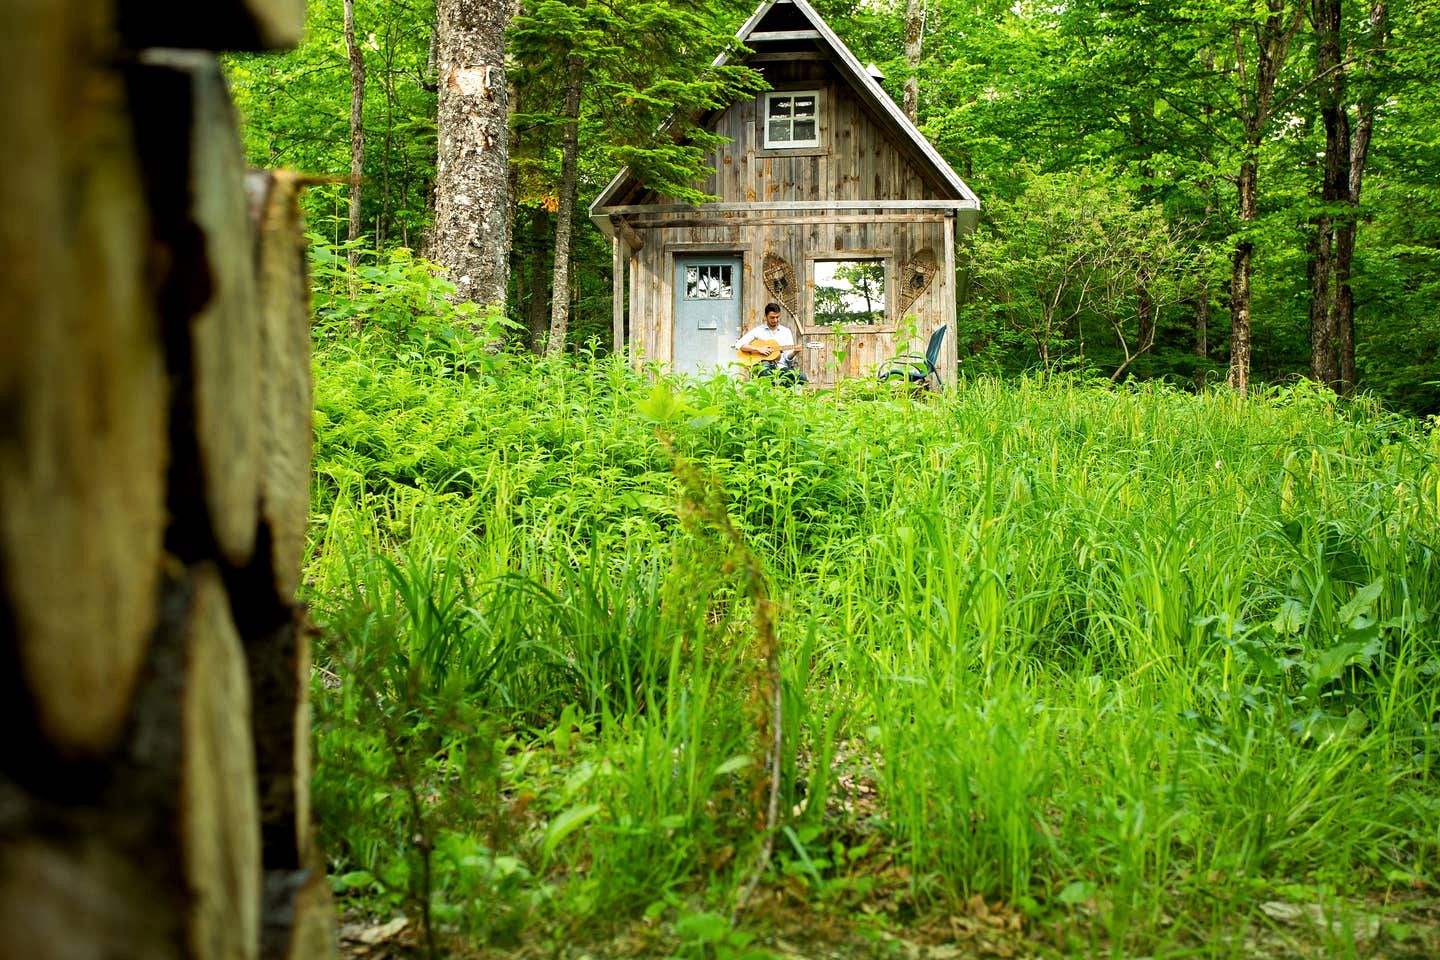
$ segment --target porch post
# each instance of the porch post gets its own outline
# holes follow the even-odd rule
[[[624,285],[624,260],[621,237],[618,232],[612,239],[612,302],[613,348],[616,353],[624,353],[624,322],[625,308]]]

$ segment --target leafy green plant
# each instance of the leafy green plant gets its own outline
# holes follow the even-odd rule
[[[495,344],[509,331],[521,328],[497,308],[484,309],[472,302],[457,298],[457,290],[438,266],[414,255],[408,248],[397,247],[377,255],[365,250],[359,243],[332,244],[317,233],[308,234],[311,273],[317,296],[315,307],[317,336],[338,339],[357,332],[373,329],[384,333],[404,357],[424,361],[434,375],[447,375],[459,369],[481,366],[496,353]],[[362,262],[351,264],[351,253],[362,252]]]
[[[325,632],[317,684],[317,808],[347,897],[416,912],[423,869],[406,782],[414,780],[429,837],[433,925],[501,943],[538,921],[561,928],[670,913],[728,915],[755,864],[771,772],[757,736],[754,602],[720,513],[766,573],[775,610],[783,751],[773,859],[757,882],[821,904],[901,915],[983,901],[1094,926],[1085,936],[1157,955],[1246,915],[1283,883],[1328,883],[1358,895],[1395,883],[1434,883],[1440,864],[1435,732],[1440,594],[1440,434],[1301,385],[1241,400],[1144,383],[1116,387],[1065,375],[1005,382],[980,377],[923,405],[866,383],[799,395],[726,381],[652,380],[611,359],[497,362],[440,373],[385,329],[341,336],[339,328],[318,341],[312,603]],[[663,928],[669,951],[692,957],[758,949],[748,913],[742,944],[716,924]],[[1221,882],[1225,909],[1204,907]]]

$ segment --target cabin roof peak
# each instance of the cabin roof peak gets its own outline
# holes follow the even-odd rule
[[[979,210],[979,199],[880,85],[869,69],[861,63],[807,0],[764,0],[735,35],[744,44],[765,43],[812,42],[828,50],[837,69],[860,97],[885,121],[894,134],[915,150],[917,160],[925,165],[936,181],[954,194],[953,207]],[[617,174],[591,205],[589,212],[593,220],[612,204],[632,178],[628,166]],[[733,59],[731,51],[718,55],[711,66],[723,66]]]

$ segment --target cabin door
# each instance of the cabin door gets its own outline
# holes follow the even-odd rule
[[[675,292],[672,367],[678,373],[705,374],[727,365],[734,359],[733,344],[741,335],[742,269],[740,256],[723,255],[675,257]]]

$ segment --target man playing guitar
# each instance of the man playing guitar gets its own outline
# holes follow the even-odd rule
[[[779,304],[772,302],[766,304],[764,311],[764,322],[745,333],[734,345],[742,362],[759,364],[757,376],[776,376],[779,381],[786,384],[807,383],[809,379],[797,364],[798,352],[800,348],[792,331],[780,323],[781,311]]]

